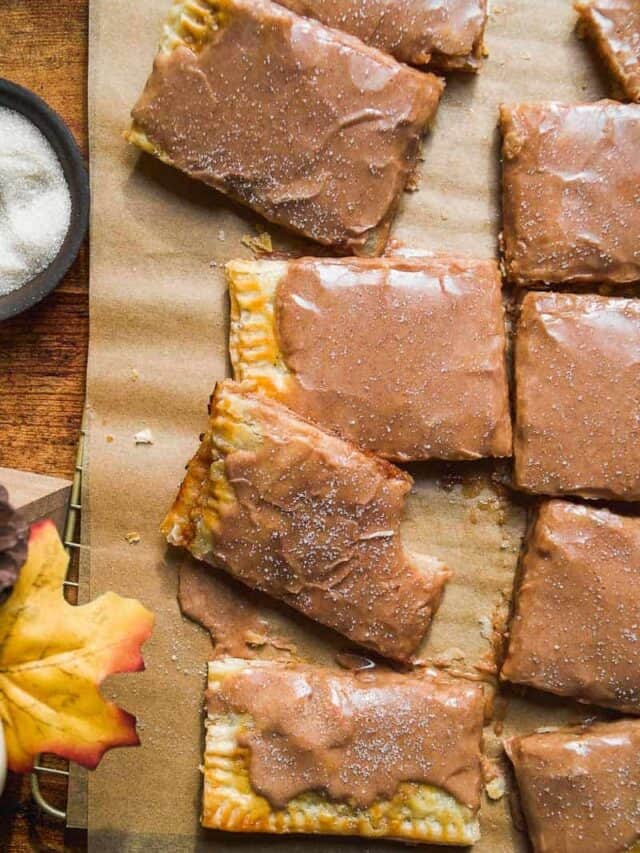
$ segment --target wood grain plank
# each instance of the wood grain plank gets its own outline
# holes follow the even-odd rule
[[[64,477],[72,476],[83,405],[88,337],[88,293],[89,253],[86,244],[59,288],[36,307],[18,317],[0,324],[0,465]],[[87,151],[87,110],[86,105],[88,0],[0,0],[0,75],[33,90],[52,106],[68,124],[86,157]],[[11,775],[0,803],[0,848],[11,853],[73,851],[87,850],[84,834],[66,834],[60,823],[40,815],[31,798],[28,778]],[[63,808],[66,801],[66,780],[62,777],[49,777],[41,784],[44,795],[53,803]]]
[[[83,403],[88,332],[88,250],[86,246],[57,290],[37,306],[16,318],[0,323],[0,465],[60,476],[72,474]],[[86,79],[87,61],[88,0],[2,0],[0,35],[0,75],[32,89],[49,103],[68,123],[83,151],[87,151]]]

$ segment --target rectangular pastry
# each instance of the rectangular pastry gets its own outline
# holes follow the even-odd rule
[[[444,70],[478,71],[483,55],[483,35],[487,17],[486,0],[449,0],[445,3],[435,3],[431,0],[365,0],[281,0],[281,4],[299,14],[314,18],[326,25],[352,34],[368,44],[393,55],[400,61],[416,65],[431,65]]]
[[[640,715],[640,517],[627,517],[602,509],[555,500],[543,503],[529,535],[522,563],[514,616],[511,623],[508,651],[501,673],[503,678],[542,690]]]
[[[540,103],[502,106],[500,115],[503,140],[503,247],[507,278],[517,284],[603,282],[622,284],[640,280],[640,156],[640,105],[603,100],[595,103],[581,104]]]
[[[621,720],[511,738],[504,744],[514,768],[519,790],[521,803],[534,853],[638,853],[640,846],[640,720]]]
[[[354,442],[358,446],[395,460],[442,459],[467,459],[511,455],[511,426],[505,356],[506,342],[500,278],[496,262],[415,256],[410,258],[231,261],[227,266],[231,311],[229,350],[236,380],[246,380],[306,417]]]
[[[170,543],[186,547],[195,557],[227,571],[249,586],[267,593],[355,641],[393,659],[408,660],[425,635],[449,574],[439,560],[405,555],[399,534],[405,498],[413,480],[401,470],[302,420],[284,406],[231,381],[218,384],[212,397],[210,428],[189,467],[178,496],[162,527]]]
[[[354,38],[297,15],[269,0],[179,0],[172,8],[161,46],[143,93],[132,111],[133,123],[126,137],[144,150],[247,205],[271,221],[345,253],[378,255],[384,248],[400,195],[415,167],[422,135],[435,114],[444,85],[438,77],[418,72]]]
[[[480,744],[483,721],[483,692],[479,685],[434,674],[419,677],[373,670],[364,675],[301,664],[223,658],[210,663],[204,766],[203,827],[227,831],[275,833],[317,833],[397,838],[414,842],[469,845],[480,837],[477,816],[480,798]]]
[[[586,498],[640,500],[640,300],[598,296],[550,293],[528,293],[523,302],[515,340],[516,419],[514,446],[516,486],[526,491],[550,495],[579,495]]]
[[[574,4],[580,16],[579,28],[582,34],[593,40],[596,48],[620,86],[626,98],[633,101],[640,101],[640,0],[580,0]]]

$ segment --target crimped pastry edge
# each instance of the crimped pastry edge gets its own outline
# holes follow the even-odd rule
[[[186,473],[174,502],[161,525],[161,530],[170,544],[187,547],[196,558],[203,558],[212,551],[212,532],[218,529],[220,517],[225,508],[236,501],[235,493],[224,472],[224,456],[234,448],[250,449],[260,443],[261,437],[259,426],[251,416],[252,400],[235,393],[236,389],[252,390],[249,383],[240,383],[230,390],[227,383],[217,383],[211,398],[211,416],[209,430],[203,434],[199,448],[188,464]]]
[[[178,47],[186,47],[198,53],[204,47],[210,33],[216,26],[216,19],[224,14],[220,10],[224,5],[226,0],[174,0],[163,26],[161,38],[158,47],[160,53],[169,54]],[[127,141],[169,165],[174,166],[173,159],[153,143],[146,133],[134,120],[124,136]]]
[[[225,266],[230,304],[229,352],[235,380],[250,382],[258,389],[272,396],[279,397],[287,392],[291,373],[283,359],[277,338],[275,316],[275,295],[279,283],[286,274],[288,264],[283,261],[256,261],[232,260]]]

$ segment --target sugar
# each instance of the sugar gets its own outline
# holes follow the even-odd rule
[[[40,272],[48,267],[59,251],[68,230],[71,216],[71,198],[61,165],[52,147],[37,127],[21,114],[5,107],[0,107],[0,295],[6,294],[24,285]]]

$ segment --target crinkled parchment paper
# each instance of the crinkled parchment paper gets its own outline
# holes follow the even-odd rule
[[[109,690],[139,718],[142,748],[111,751],[89,781],[89,846],[96,851],[280,850],[285,851],[401,850],[401,844],[353,840],[232,838],[198,830],[203,690],[211,644],[206,633],[180,615],[176,601],[178,555],[168,552],[157,530],[206,421],[206,403],[215,381],[229,371],[225,351],[227,310],[222,264],[230,258],[251,255],[241,238],[255,233],[259,220],[216,194],[132,149],[121,139],[130,110],[150,70],[168,0],[92,0],[89,91],[92,184],[91,333],[88,390],[90,420],[88,508],[91,595],[110,589],[139,598],[158,615],[155,632],[145,651],[147,673],[111,680]],[[410,246],[485,256],[495,254],[499,224],[497,110],[500,102],[535,99],[592,100],[605,94],[588,49],[573,34],[574,14],[566,0],[497,0],[492,8],[485,38],[490,55],[478,79],[464,75],[449,81],[432,135],[425,146],[419,191],[407,194],[392,235]],[[508,603],[526,511],[493,489],[486,465],[449,466],[412,466],[417,485],[409,500],[404,534],[408,547],[443,558],[455,572],[423,655],[448,669],[477,674],[487,660],[492,619]],[[522,700],[512,696],[494,705],[507,733],[579,718],[580,710],[544,697]],[[483,839],[475,849],[487,853],[526,849],[523,835],[512,827],[508,796],[483,803]],[[328,646],[303,623],[300,643],[305,653],[326,660]],[[278,250],[292,246],[282,231],[266,225]],[[486,736],[488,752],[498,755],[500,742],[489,725]],[[150,428],[153,444],[135,444],[134,435]]]

